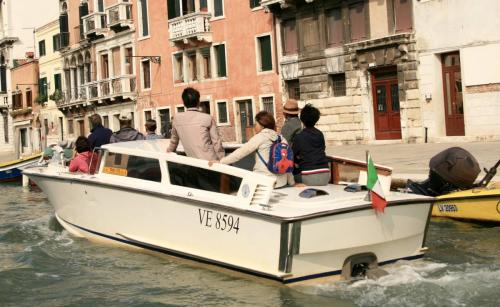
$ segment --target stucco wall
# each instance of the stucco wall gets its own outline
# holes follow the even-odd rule
[[[422,0],[414,2],[414,18],[419,56],[419,83],[421,90],[420,98],[422,102],[424,126],[428,128],[429,138],[436,140],[446,137],[441,57],[443,53],[459,51],[460,56],[463,91],[465,135],[462,139],[467,140],[496,139],[500,138],[500,122],[498,118],[500,111],[500,48],[500,20],[498,16],[500,9],[500,0],[483,0],[479,2],[472,2],[465,0]]]

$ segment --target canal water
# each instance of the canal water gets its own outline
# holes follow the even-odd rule
[[[354,283],[330,283],[319,285],[302,286],[291,289],[244,276],[222,272],[171,257],[161,257],[94,243],[71,236],[58,225],[53,215],[53,210],[44,194],[27,190],[17,185],[0,185],[0,306],[178,306],[368,306],[500,306],[500,227],[489,226],[446,220],[436,220],[431,223],[428,236],[428,246],[430,250],[424,259],[413,262],[399,262],[387,268],[390,274],[376,281],[364,280]]]

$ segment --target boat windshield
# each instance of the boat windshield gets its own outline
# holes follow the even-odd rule
[[[203,168],[168,161],[167,164],[171,184],[185,187],[198,189],[206,191],[228,194],[236,194],[238,191],[242,181],[242,178],[219,172]]]
[[[103,173],[135,178],[145,180],[157,182],[161,182],[161,171],[159,161],[158,159],[124,154],[108,152],[103,169]]]

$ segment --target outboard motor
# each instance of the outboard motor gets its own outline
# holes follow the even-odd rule
[[[420,183],[418,183],[408,180],[407,187],[413,192],[417,194],[432,196],[437,196],[448,193],[454,190],[461,189],[467,189],[472,188],[477,177],[481,170],[477,161],[469,152],[462,148],[458,147],[453,147],[445,150],[432,157],[429,164],[430,171],[428,179]]]

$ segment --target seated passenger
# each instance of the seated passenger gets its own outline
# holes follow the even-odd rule
[[[269,157],[272,143],[277,140],[278,136],[274,117],[268,111],[260,111],[255,117],[255,124],[254,128],[255,134],[247,143],[219,161],[221,164],[232,164],[242,159],[250,154],[255,153],[255,163],[253,169],[254,172],[260,173],[268,176],[272,176],[276,177],[275,189],[288,185],[294,185],[294,181],[292,173],[278,174],[271,173],[268,169],[266,164],[259,158],[258,154],[265,158]],[[210,161],[209,166],[218,161]],[[281,141],[286,143],[285,138]]]
[[[300,114],[300,119],[305,127],[302,131],[297,134],[294,139],[293,148],[295,164],[298,165],[299,173],[297,180],[308,186],[323,186],[328,184],[331,175],[325,151],[325,140],[322,132],[314,127],[320,117],[320,111],[308,103],[302,110]]]
[[[92,165],[90,168],[90,173],[93,174],[97,165],[98,155],[90,151],[90,145],[87,138],[83,136],[77,138],[75,145],[75,149],[77,153],[75,157],[70,161],[69,170],[71,172],[78,172],[89,173],[89,166],[92,159]]]

